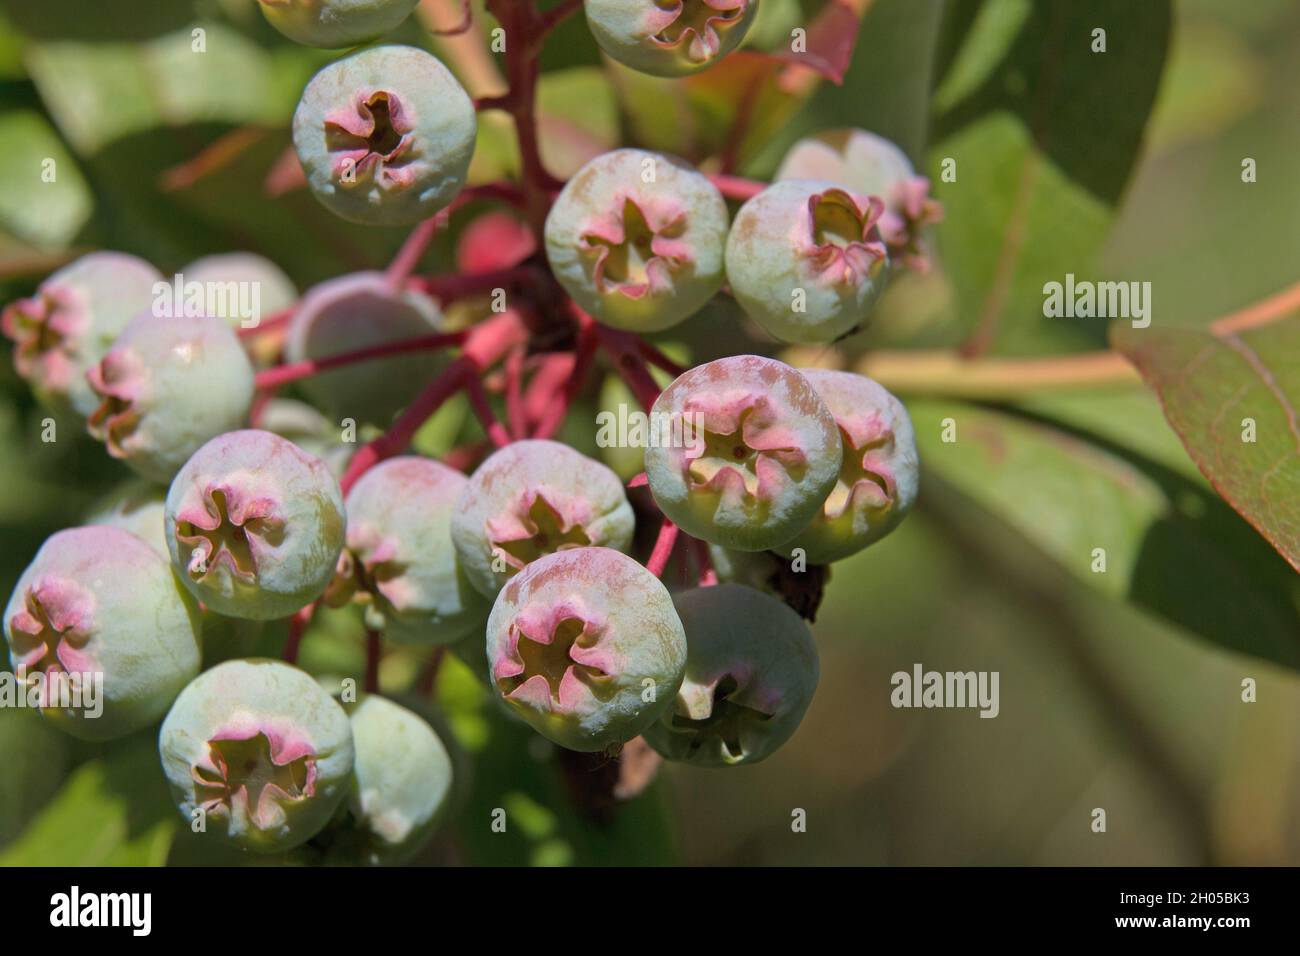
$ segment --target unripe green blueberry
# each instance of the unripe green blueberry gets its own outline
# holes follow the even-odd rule
[[[673,599],[687,637],[688,653],[685,677],[673,703],[643,736],[664,758],[706,766],[730,766],[760,762],[784,744],[794,734],[814,694],[819,676],[818,655],[807,625],[788,605],[762,592],[732,583],[680,592]]]
[[[330,862],[354,862],[369,865],[394,865],[406,862],[423,848],[439,825],[449,804],[454,776],[453,760],[441,738],[424,718],[392,701],[376,695],[365,695],[355,704],[348,707],[355,751],[353,779],[346,802],[351,816],[347,830],[335,841]]]
[[[176,579],[168,562],[139,537],[117,527],[87,526],[61,531],[50,537],[21,576],[5,611],[4,626],[14,670],[40,681],[48,705],[41,712],[63,730],[84,739],[101,740],[127,735],[159,719],[200,666],[199,609]],[[80,706],[59,707],[58,684],[71,673],[82,683],[103,680],[98,702],[83,697]]]
[[[86,525],[108,525],[128,531],[145,541],[170,563],[170,555],[165,536],[165,502],[166,490],[158,485],[134,478],[118,486],[95,505],[85,519]]]
[[[706,177],[679,159],[637,149],[618,149],[593,158],[569,180],[548,215],[545,228],[546,253],[555,276],[577,303],[601,322],[622,329],[648,333],[668,328],[696,312],[721,288],[728,217],[724,198]]]
[[[687,654],[686,639],[668,592],[656,577],[630,557],[611,549],[589,547],[562,551],[536,560],[506,584],[496,600],[487,625],[487,653],[494,686],[505,702],[537,731],[558,745],[577,751],[610,751],[645,731],[672,700],[680,685]]]
[[[726,252],[727,274],[733,293],[744,311],[767,332],[782,341],[800,344],[827,344],[852,332],[866,321],[885,284],[888,251],[877,227],[884,205],[878,197],[853,195],[833,183],[789,179],[770,186],[741,206],[729,235]]]
[[[430,54],[414,47],[389,45],[361,49],[323,68],[306,87],[292,122],[295,147],[313,193],[326,206],[344,219],[367,225],[408,225],[429,217],[448,205],[464,185],[476,140],[476,114],[468,95],[444,65]]]
[[[235,252],[201,257],[179,271],[186,284],[197,283],[208,289],[220,287],[224,292],[217,299],[218,308],[211,313],[225,320],[237,332],[242,329],[255,327],[263,320],[292,306],[300,298],[296,286],[277,264],[255,253]],[[275,363],[278,347],[274,336],[260,335],[246,340],[245,344],[256,364],[267,366]],[[239,307],[251,305],[252,316]]]
[[[918,457],[911,420],[901,402],[875,381],[850,372],[810,369],[802,372],[826,403],[838,425],[844,452],[839,479],[809,526],[777,550],[788,557],[796,549],[802,549],[809,563],[827,563],[842,559],[883,538],[901,522],[915,502],[918,486]]]
[[[878,225],[893,259],[921,272],[929,268],[929,260],[921,239],[922,228],[943,219],[943,206],[930,197],[930,180],[917,175],[907,155],[894,143],[869,131],[848,128],[832,130],[798,141],[785,156],[775,179],[819,180],[832,182],[855,194],[880,196],[886,205]]]
[[[676,77],[698,72],[711,66],[739,45],[752,25],[758,9],[758,0],[585,0],[585,10],[590,28],[601,49],[612,58],[638,71],[661,77]]]
[[[251,363],[232,330],[217,318],[162,317],[144,314],[131,321],[102,359],[86,376],[100,403],[86,421],[90,434],[104,443],[110,455],[123,461],[143,477],[167,483],[179,468],[206,440],[245,424],[254,393],[254,375]]]
[[[740,551],[768,550],[794,537],[808,525],[835,484],[842,458],[839,434],[829,409],[806,378],[782,362],[752,354],[720,359],[688,370],[665,389],[653,406],[651,416],[666,434],[683,436],[681,442],[654,442],[646,449],[645,462],[649,488],[663,513],[690,535]]]
[[[366,622],[397,641],[425,644],[449,644],[484,625],[490,604],[469,582],[460,565],[451,537],[451,525],[457,502],[469,482],[463,474],[431,459],[411,455],[389,459],[368,470],[347,493],[347,543],[339,563],[339,572],[326,598],[336,606],[353,599],[367,604]]]
[[[325,48],[340,48],[354,46],[388,33],[400,25],[418,6],[420,0],[259,0],[264,16],[273,26],[288,38],[302,45]]]
[[[265,431],[243,430],[221,435],[204,445],[185,463],[172,482],[166,501],[166,536],[174,567],[188,589],[210,609],[229,616],[262,620],[288,616],[322,595],[333,576],[345,536],[344,510],[340,486],[324,464],[281,437]]]
[[[442,325],[442,314],[433,300],[419,292],[394,290],[381,273],[367,272],[331,279],[309,290],[293,318],[285,342],[286,359],[293,363],[436,333]],[[336,417],[385,424],[408,403],[440,368],[443,360],[427,352],[415,352],[357,363],[314,375],[302,381],[301,386],[308,397]]]
[[[348,792],[355,757],[349,720],[341,706],[307,673],[279,661],[252,659],[225,662],[201,674],[180,693],[162,725],[159,740],[160,760],[180,812],[192,829],[200,819],[207,839],[228,841],[245,850],[268,852],[287,850],[306,842],[323,829]]]
[[[135,316],[150,309],[154,299],[154,285],[162,280],[161,274],[147,262],[125,253],[102,252],[88,254],[52,274],[40,285],[33,297],[11,303],[0,317],[0,328],[14,343],[14,363],[18,374],[30,384],[39,399],[54,410],[71,409],[83,416],[90,414],[98,401],[85,379],[85,372],[98,362],[124,327]]]
[[[568,549],[595,546],[626,551],[630,546],[636,521],[621,482],[609,468],[560,443],[543,440],[516,441],[490,455],[473,474],[457,502],[451,528],[452,541],[472,585],[492,599],[509,578],[541,556]]]

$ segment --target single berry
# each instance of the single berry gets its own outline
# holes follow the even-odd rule
[[[204,289],[205,301],[215,305],[206,312],[223,319],[237,331],[257,327],[262,321],[293,306],[300,297],[296,286],[278,265],[258,254],[238,252],[205,256],[183,267],[179,273],[186,287],[196,284]],[[274,335],[257,335],[246,340],[245,344],[256,364],[266,366],[274,364],[277,358],[278,344]]]
[[[47,539],[20,578],[5,610],[4,627],[14,671],[41,685],[44,715],[63,730],[84,739],[101,740],[127,735],[161,718],[182,688],[199,672],[199,608],[177,581],[168,562],[139,537],[117,527],[89,526],[60,531]],[[96,690],[79,698],[72,692],[95,683]]]
[[[638,71],[661,77],[676,77],[698,72],[711,66],[739,45],[752,25],[758,9],[758,0],[585,0],[585,10],[590,28],[601,49],[613,59]]]
[[[132,479],[118,486],[93,506],[84,523],[88,525],[108,525],[128,531],[145,541],[170,563],[170,555],[165,538],[165,502],[166,490],[158,485],[137,479]]]
[[[496,690],[509,706],[543,736],[564,747],[580,751],[608,751],[644,732],[671,702],[681,682],[687,652],[686,639],[668,592],[657,578],[630,557],[608,548],[578,548],[539,558],[506,584],[496,600],[487,624],[487,657]]]
[[[485,596],[493,598],[507,580],[537,558],[559,551],[594,546],[625,550],[631,545],[635,519],[621,482],[609,468],[556,441],[526,440],[514,442],[492,454],[473,474],[455,506],[451,530],[453,543],[469,580]]]
[[[56,410],[71,409],[83,416],[88,415],[98,402],[85,379],[85,372],[97,363],[132,317],[151,309],[161,275],[151,264],[128,254],[103,252],[86,255],[48,277],[32,297],[9,304],[0,317],[0,328],[14,343],[15,370],[29,383],[42,402]]]
[[[90,434],[104,443],[110,455],[121,460],[145,478],[166,483],[193,452],[212,437],[245,424],[254,394],[253,367],[233,331],[217,318],[160,317],[145,313],[130,322],[101,361],[86,376],[100,403],[86,421]]]
[[[725,584],[678,593],[673,600],[687,636],[688,654],[685,677],[671,707],[645,733],[645,738],[664,758],[706,766],[728,766],[755,763],[771,755],[791,737],[799,725],[815,691],[819,675],[818,655],[809,630],[801,618],[780,600],[741,585]]]
[[[273,26],[288,38],[302,45],[332,49],[355,46],[394,30],[419,6],[419,0],[259,0],[264,16]]]
[[[884,209],[879,197],[855,195],[832,183],[789,179],[772,185],[742,205],[729,235],[726,252],[727,274],[733,293],[744,311],[767,332],[782,341],[801,344],[826,344],[853,332],[866,321],[884,285],[887,272],[887,249],[876,225]]]
[[[288,362],[299,362],[436,333],[442,325],[442,315],[434,301],[418,291],[396,292],[381,273],[366,272],[331,279],[309,290],[293,317],[284,346]],[[412,399],[440,367],[440,360],[428,352],[413,352],[353,364],[311,376],[300,383],[307,396],[336,417],[385,424]]]
[[[367,624],[400,642],[427,644],[455,642],[471,631],[481,630],[489,609],[488,601],[468,582],[452,545],[451,524],[458,499],[469,482],[462,473],[425,457],[403,456],[386,460],[367,471],[349,491],[345,502],[347,514],[347,543],[339,561],[339,572],[326,599],[337,607],[350,600],[365,603]]]
[[[839,478],[817,515],[803,531],[777,549],[786,556],[801,548],[809,562],[822,564],[840,560],[883,538],[901,522],[915,502],[918,488],[918,456],[911,422],[902,402],[873,380],[850,372],[810,369],[802,372],[828,406],[838,425],[844,452]]]
[[[664,432],[681,440],[653,443],[646,449],[645,462],[649,487],[664,514],[689,534],[715,544],[744,551],[764,551],[790,540],[808,525],[835,484],[842,458],[838,431],[829,409],[806,378],[782,362],[748,354],[716,360],[687,371],[663,391],[650,412]]]
[[[796,143],[786,155],[776,176],[778,180],[794,179],[831,181],[856,194],[881,196],[886,207],[878,224],[892,259],[920,272],[929,269],[929,258],[922,240],[923,227],[943,219],[943,205],[930,197],[930,181],[917,175],[905,153],[891,141],[862,129],[838,129],[824,132]]]
[[[408,225],[429,217],[450,203],[464,184],[476,141],[476,113],[466,92],[441,62],[428,53],[410,46],[379,46],[359,50],[323,68],[307,85],[293,120],[293,141],[312,191],[323,204],[344,219],[367,225]]]
[[[622,329],[643,332],[663,330],[695,313],[722,287],[728,216],[724,198],[707,178],[681,160],[637,149],[619,149],[593,158],[569,180],[548,215],[545,228],[546,253],[555,276],[577,303],[601,322]]]
[[[160,760],[179,810],[192,829],[251,851],[272,852],[290,849],[309,840],[324,828],[348,792],[354,761],[352,733],[346,713],[313,678],[301,670],[277,661],[253,659],[225,662],[201,674],[180,693],[162,725],[159,740]]]
[[[333,576],[345,536],[344,508],[339,484],[324,464],[286,440],[266,431],[244,430],[223,434],[204,445],[183,465],[170,486],[166,503],[166,535],[174,567],[189,590],[213,611],[230,616],[262,620],[288,616],[322,595]]]
[[[355,752],[353,779],[346,802],[350,816],[338,832],[333,834],[326,862],[372,865],[395,865],[409,861],[428,841],[443,818],[450,802],[454,772],[451,754],[431,725],[424,718],[392,701],[376,695],[365,695],[356,704],[348,706]]]

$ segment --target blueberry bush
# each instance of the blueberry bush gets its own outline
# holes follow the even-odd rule
[[[1295,192],[1281,170],[1298,145],[1265,119],[1288,84],[1261,79],[1273,36],[1300,36],[1296,15],[1271,2],[1236,20],[1197,2],[946,0],[0,0],[0,271],[9,362],[0,412],[8,662],[0,702],[0,864],[408,864],[754,862],[1295,862],[1300,856],[1293,736],[1264,730],[1300,707],[1300,285],[1279,249],[1295,236]],[[1267,776],[1267,813],[1216,779],[1224,771]],[[953,674],[969,674],[971,699],[952,700]]]

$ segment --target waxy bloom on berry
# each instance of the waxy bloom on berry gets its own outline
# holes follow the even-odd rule
[[[680,684],[687,653],[685,637],[668,592],[657,578],[630,557],[606,548],[578,548],[539,558],[506,584],[496,601],[487,625],[487,655],[494,687],[509,706],[540,733],[561,746],[578,751],[603,751],[615,748],[643,732],[668,705]]]
[[[187,587],[210,609],[231,616],[262,620],[288,616],[322,595],[333,576],[346,533],[341,489],[325,464],[285,439],[266,431],[242,430],[221,435],[200,448],[178,472],[168,492],[166,507],[166,535],[174,566]]]
[[[891,141],[862,129],[838,129],[824,132],[796,143],[786,155],[776,176],[778,180],[797,179],[831,181],[856,194],[880,196],[886,205],[879,223],[880,231],[888,246],[891,258],[912,269],[925,272],[931,264],[922,237],[924,227],[943,220],[943,205],[930,197],[930,180],[917,175],[907,155]]]
[[[640,72],[667,77],[683,76],[708,68],[739,45],[751,27],[758,10],[758,0],[585,0],[585,10],[590,28],[601,49],[612,58]]]
[[[826,402],[838,425],[844,450],[841,473],[821,509],[806,529],[778,549],[787,556],[801,548],[810,563],[827,563],[847,557],[884,537],[902,521],[915,501],[918,488],[918,457],[911,420],[901,402],[875,381],[854,373],[814,369],[802,372]]]
[[[132,320],[100,362],[87,373],[88,382],[100,401],[86,421],[90,435],[103,442],[110,456],[122,460],[139,474],[154,481],[167,482],[190,455],[209,439],[245,424],[254,393],[254,375],[251,363],[231,328],[220,318],[161,317],[146,313]]]
[[[4,628],[15,673],[41,684],[44,716],[66,731],[81,738],[100,740],[126,735],[158,719],[200,667],[199,608],[177,581],[167,561],[139,537],[117,527],[89,526],[61,531],[48,538],[21,577],[4,613]],[[60,706],[60,683],[74,689],[96,680],[102,699],[68,698],[69,706]]]
[[[187,824],[210,839],[229,841],[246,850],[269,852],[289,849],[310,840],[326,825],[348,791],[355,757],[349,719],[340,705],[307,673],[278,661],[252,659],[226,662],[206,671],[183,689],[162,725],[159,740],[160,760],[180,812]]]
[[[338,48],[354,46],[382,35],[398,27],[418,6],[420,0],[259,0],[264,16],[276,29],[295,42],[309,46],[328,48]]]
[[[326,598],[335,607],[350,600],[365,604],[368,625],[396,640],[411,643],[453,643],[474,629],[480,630],[490,608],[486,599],[469,583],[452,544],[451,526],[458,499],[470,482],[463,474],[432,459],[403,455],[380,463],[365,473],[347,493],[347,544],[339,562],[339,570]]]
[[[665,389],[653,407],[653,414],[670,423],[682,420],[696,439],[682,447],[651,445],[644,456],[649,487],[664,514],[689,534],[715,544],[746,551],[762,551],[786,542],[807,526],[834,485],[841,463],[841,443],[833,416],[811,384],[794,369],[778,361],[748,354],[716,360],[687,371]]]
[[[642,150],[619,149],[594,158],[567,183],[548,216],[545,231],[547,257],[558,280],[580,306],[604,324],[639,332],[659,331],[676,324],[700,309],[722,286],[728,214],[722,195],[707,178],[678,159]]]
[[[782,341],[803,344],[830,343],[857,329],[867,319],[885,283],[888,251],[877,227],[884,207],[879,197],[852,194],[833,183],[793,180],[775,183],[747,202],[738,212],[726,246],[727,274],[735,297],[746,313],[767,332]]]
[[[44,404],[56,410],[72,410],[85,417],[98,402],[85,379],[85,372],[99,360],[131,319],[151,308],[155,285],[163,280],[161,274],[147,262],[123,253],[101,252],[87,255],[47,277],[32,297],[11,303],[0,316],[0,328],[14,343],[14,366]]]
[[[355,52],[323,68],[307,85],[293,120],[294,145],[314,195],[334,213],[353,222],[376,225],[414,224],[447,206],[464,185],[476,138],[476,114],[468,95],[442,63],[430,54],[410,46],[377,46]]]
[[[819,681],[818,655],[807,625],[789,606],[765,593],[735,584],[724,584],[678,593],[673,600],[688,638],[687,672],[673,703],[644,737],[665,758],[707,766],[731,766],[763,760],[787,741],[801,722]]]
[[[461,494],[452,521],[451,535],[461,562],[472,584],[491,599],[506,581],[536,559],[558,551],[593,546],[626,550],[631,544],[635,519],[621,482],[609,468],[558,442],[539,440],[516,441],[494,453],[480,465]]]

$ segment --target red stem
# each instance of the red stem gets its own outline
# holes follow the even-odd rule
[[[506,380],[505,387],[506,413],[511,436],[515,439],[525,438],[527,431],[527,425],[522,398],[522,384],[525,353],[523,347],[517,347],[508,356],[505,363],[505,372]]]
[[[684,374],[687,369],[675,362],[648,341],[641,339],[639,343],[639,348],[642,354],[650,364],[676,377]]]
[[[260,390],[269,390],[337,367],[394,355],[420,351],[430,351],[463,344],[466,338],[465,331],[445,334],[434,334],[381,344],[343,353],[282,365],[256,372],[255,385]]]
[[[678,537],[679,530],[677,526],[668,519],[664,518],[651,554],[648,559],[645,566],[655,577],[661,577],[670,558]]]
[[[475,376],[466,381],[466,390],[472,409],[482,425],[489,439],[495,447],[500,448],[511,443],[511,437],[496,416],[491,407],[481,380]]]
[[[613,361],[615,369],[624,380],[645,409],[650,410],[661,392],[650,373],[640,350],[638,336],[594,323],[594,332],[600,345]],[[572,309],[581,312],[577,306],[573,304]]]
[[[696,538],[691,538],[691,546],[701,569],[699,581],[699,586],[703,587],[716,585],[718,581],[707,542]]]
[[[723,174],[710,174],[708,177],[724,196],[729,199],[745,201],[755,196],[767,188],[768,184],[759,181]]]
[[[317,602],[313,602],[294,614],[289,620],[288,627],[288,637],[283,652],[283,659],[288,663],[295,664],[299,654],[302,638],[317,607]]]
[[[373,465],[404,450],[414,435],[429,417],[449,398],[464,386],[470,378],[477,378],[514,346],[526,340],[527,331],[517,312],[509,311],[486,320],[469,331],[462,354],[419,394],[386,432],[362,447],[353,457],[341,482],[344,493]]]

